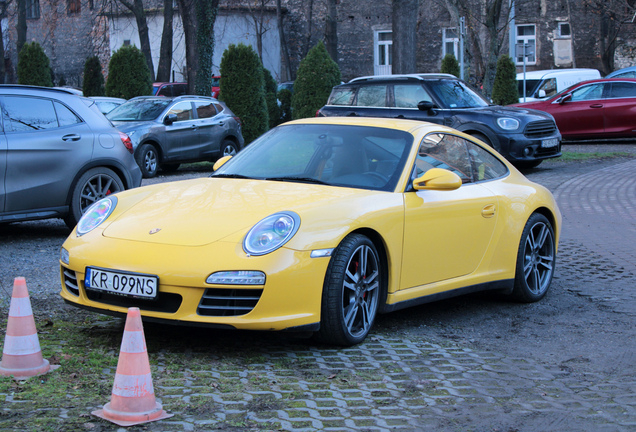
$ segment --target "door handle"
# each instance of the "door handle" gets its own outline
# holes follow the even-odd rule
[[[352,112],[347,115],[348,116],[356,116],[358,115],[354,112]]]
[[[191,129],[196,130],[198,128],[197,125],[191,125]]]
[[[490,218],[494,216],[496,212],[496,206],[493,204],[488,204],[490,205],[486,205],[482,210],[482,216],[486,218]]]
[[[67,141],[77,141],[81,139],[81,136],[77,134],[67,134],[69,135],[64,135],[62,138],[62,140]]]
[[[589,106],[591,107],[589,108],[603,108],[603,104],[593,104]]]

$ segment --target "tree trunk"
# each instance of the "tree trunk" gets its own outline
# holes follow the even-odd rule
[[[206,96],[211,96],[212,78],[212,70],[214,47],[214,26],[218,11],[219,0],[196,0],[196,7],[197,28],[198,62],[198,68],[195,79],[195,94]]]
[[[172,54],[173,46],[173,0],[164,0],[164,10],[163,15],[164,19],[161,43],[160,54],[156,80],[160,82],[167,82],[171,81]]]
[[[327,5],[327,11],[325,31],[325,43],[327,51],[331,58],[338,64],[338,46],[337,23],[338,12],[336,4],[337,0],[328,0]]]
[[[151,80],[154,81],[155,77],[154,67],[152,59],[151,49],[149,39],[149,33],[144,9],[143,0],[134,0],[134,4],[124,0],[119,0],[122,4],[134,14],[138,28],[138,32],[140,40],[141,50],[146,60],[151,76]]]
[[[418,0],[392,0],[392,34],[393,42],[392,47],[393,53],[392,60],[392,73],[398,74],[417,73],[416,55],[417,20]]]
[[[17,0],[18,17],[17,22],[17,49],[18,55],[26,42],[27,34],[26,7],[26,0]]]
[[[313,6],[314,0],[308,0],[307,21],[307,30],[305,36],[305,42],[303,48],[303,52],[300,54],[303,59],[307,54],[310,48],[312,34],[313,16]]]
[[[494,0],[487,8],[485,23],[488,35],[488,44],[487,61],[485,67],[485,74],[483,86],[483,93],[485,97],[490,98],[494,82],[496,71],[496,67],[501,44],[498,39],[499,34],[497,26],[501,15],[503,0]]]
[[[281,76],[280,78],[281,82],[288,81],[292,79],[291,69],[290,64],[290,60],[287,43],[284,35],[283,26],[281,4],[281,0],[276,0],[277,23],[281,50],[282,64]]]
[[[196,30],[197,22],[196,17],[195,0],[177,0],[179,7],[179,12],[182,20],[182,24],[184,31],[185,39],[186,61],[186,72],[185,74],[188,85],[188,94],[195,94],[195,87],[196,73],[198,69],[198,58],[197,51]]]

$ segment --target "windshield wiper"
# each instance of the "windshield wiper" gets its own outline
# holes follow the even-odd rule
[[[250,177],[239,174],[213,174],[209,176],[215,178],[227,178],[246,179],[253,179]]]
[[[311,183],[318,184],[326,185],[330,184],[321,180],[309,177],[283,176],[285,177],[269,177],[264,179],[264,180],[273,181],[294,181]]]

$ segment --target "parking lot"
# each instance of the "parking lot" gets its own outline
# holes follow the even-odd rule
[[[381,316],[370,338],[354,348],[334,349],[286,334],[220,331],[154,324],[144,324],[156,396],[174,417],[128,430],[175,431],[248,430],[364,430],[515,431],[624,431],[636,430],[636,292],[636,157],[636,144],[585,144],[565,146],[564,151],[591,152],[622,152],[623,156],[574,162],[548,161],[524,174],[549,188],[556,196],[564,216],[555,280],[547,297],[537,304],[511,303],[483,293],[420,306]],[[70,341],[57,341],[50,347],[45,340],[64,321],[75,322],[87,349],[116,359],[124,321],[93,315],[65,306],[59,296],[59,248],[69,232],[60,220],[0,225],[0,295],[4,322],[15,276],[26,277],[42,345],[63,365],[54,373],[69,378],[74,369],[64,366],[64,354]],[[4,383],[0,392],[0,430],[118,430],[113,425],[89,415],[108,401],[116,368],[108,367],[89,377],[77,377],[79,389],[51,402],[21,398],[24,385]],[[189,178],[207,174],[199,170],[181,170],[143,183]]]

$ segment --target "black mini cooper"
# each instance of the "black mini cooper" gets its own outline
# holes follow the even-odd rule
[[[493,105],[464,82],[449,74],[415,74],[407,75],[373,76],[356,78],[347,83],[334,87],[327,104],[317,112],[316,116],[354,116],[410,119],[426,121],[452,127],[477,138],[489,145],[518,167],[523,168],[536,167],[545,159],[561,156],[561,135],[552,116],[541,111]]]

